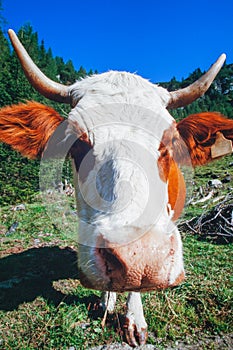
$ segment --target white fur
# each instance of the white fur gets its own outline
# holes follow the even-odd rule
[[[87,133],[93,144],[96,166],[89,174],[85,182],[80,184],[78,200],[81,211],[80,216],[89,219],[91,215],[92,229],[95,222],[102,227],[111,228],[112,225],[120,227],[136,223],[140,227],[153,224],[154,217],[152,213],[141,218],[141,216],[148,201],[149,197],[166,198],[166,186],[160,179],[156,162],[159,156],[158,149],[164,130],[168,128],[173,120],[165,108],[169,98],[168,92],[164,89],[154,85],[139,76],[123,72],[110,72],[87,78],[72,86],[71,95],[74,100],[80,100],[69,116],[70,126],[69,132],[75,132],[72,122],[76,122]],[[153,202],[154,212],[159,212],[161,204],[157,200]],[[97,214],[100,211],[104,211],[104,215]],[[86,162],[90,161],[87,156]],[[152,191],[157,193],[153,196]],[[140,223],[136,222],[140,218]],[[167,205],[163,202],[162,206]]]
[[[79,251],[79,261],[83,271],[93,282],[102,278],[94,253],[100,236],[113,243],[120,244],[126,244],[138,238],[150,229],[162,236],[170,233],[169,224],[171,218],[167,210],[168,200],[167,184],[161,180],[157,164],[159,153],[158,149],[164,132],[174,120],[165,108],[170,97],[167,91],[134,74],[113,71],[106,73],[86,78],[70,87],[70,93],[75,106],[69,114],[69,127],[67,133],[77,133],[77,125],[86,133],[93,146],[93,155],[96,163],[83,180],[75,173],[75,183],[79,213],[79,243],[86,246],[85,252]],[[90,163],[89,153],[80,166],[80,174],[85,165]],[[181,261],[171,277],[173,279],[182,265]]]
[[[128,296],[127,302],[126,321],[126,328],[127,326],[126,332],[126,336],[131,346],[137,346],[137,342],[135,338],[136,333],[139,337],[139,343],[142,344],[146,341],[147,335],[147,324],[144,315],[142,302],[140,293],[134,292],[130,292]]]
[[[115,307],[116,301],[117,296],[115,292],[103,292],[101,296],[100,306],[103,308],[103,311],[107,310],[109,313],[113,313]]]
[[[179,276],[182,271],[184,272],[183,253],[183,246],[179,231],[178,230],[174,225],[174,229],[173,232],[176,238],[178,246],[174,256],[174,263],[172,264],[172,268],[171,268],[169,281],[170,285],[174,284],[174,283]]]
[[[124,103],[138,105],[156,111],[159,104],[166,108],[167,105],[170,99],[170,95],[167,90],[151,83],[147,80],[135,74],[124,72],[110,71],[105,73],[88,77],[74,84],[70,88],[70,93],[74,106],[76,101],[78,103],[76,108],[85,109],[93,108],[98,105],[117,103]]]
[[[128,296],[127,303],[127,308],[126,317],[129,319],[130,323],[130,329],[131,327],[133,331],[135,326],[136,326],[137,331],[140,331],[147,328],[147,324],[144,317],[143,308],[140,293],[134,292],[130,292]]]

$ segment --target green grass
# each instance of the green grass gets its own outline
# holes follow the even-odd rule
[[[119,297],[116,313],[108,319],[107,325],[103,331],[101,325],[101,318],[96,317],[92,310],[100,295],[96,292],[85,289],[79,283],[76,264],[75,243],[68,239],[56,229],[47,216],[46,211],[41,203],[28,204],[25,211],[15,212],[6,207],[2,211],[3,221],[1,225],[1,251],[2,257],[0,265],[2,283],[0,296],[0,349],[67,349],[73,345],[78,349],[87,349],[92,346],[123,340],[119,327],[124,310],[124,305],[126,298],[124,294]],[[149,328],[149,342],[157,344],[159,338],[160,345],[179,340],[190,342],[200,338],[204,335],[226,334],[232,332],[232,245],[217,245],[203,241],[199,241],[197,237],[185,234],[183,238],[184,246],[184,255],[186,270],[186,280],[183,284],[176,288],[164,291],[143,294],[144,309]],[[13,221],[21,222],[16,231],[12,235],[5,237],[4,233]]]
[[[188,172],[188,178],[186,175],[185,177],[187,188],[187,204],[192,198],[194,202],[201,199],[200,190],[201,188],[203,197],[207,196],[212,189],[214,192],[214,196],[208,201],[204,203],[198,203],[194,205],[187,205],[185,208],[181,217],[181,220],[187,220],[200,215],[205,211],[209,210],[218,203],[217,199],[221,200],[220,196],[225,196],[230,193],[232,193],[233,187],[233,166],[228,166],[232,163],[233,165],[233,159],[232,155],[223,158],[207,165],[195,168],[192,172]],[[211,188],[208,184],[209,180],[218,179],[223,182],[222,187],[220,188]],[[223,183],[228,174],[231,178],[230,182]]]
[[[126,294],[119,295],[116,313],[108,316],[105,328],[101,328],[101,318],[95,308],[100,296],[98,292],[85,289],[79,283],[75,250],[76,244],[75,238],[66,229],[62,232],[56,220],[52,222],[40,197],[32,204],[26,204],[26,211],[13,211],[11,206],[1,207],[0,234],[0,349],[68,349],[73,346],[77,349],[88,349],[94,346],[116,342],[122,342],[124,339],[120,328],[125,308]],[[233,332],[232,303],[233,296],[232,261],[232,244],[217,245],[189,233],[182,233],[184,249],[186,280],[178,287],[159,292],[146,293],[142,295],[145,315],[149,329],[149,343],[154,344],[162,349],[168,344],[182,341],[190,345],[205,337],[222,336]],[[201,185],[208,191],[206,184],[209,178],[209,167],[197,169],[194,179],[194,195]],[[210,208],[214,205],[211,200],[203,205],[187,207],[182,219],[190,218]],[[229,158],[210,169],[220,177],[223,177],[226,168],[231,159]],[[9,235],[5,235],[14,222],[18,223],[17,229]],[[233,183],[228,183],[221,190],[225,195]],[[200,348],[201,349],[215,349],[213,344]]]
[[[170,339],[172,340],[183,339],[191,337],[199,337],[204,333],[208,335],[227,333],[232,331],[232,317],[231,313],[232,301],[232,286],[230,282],[232,267],[232,261],[230,257],[232,253],[232,246],[217,246],[204,242],[198,242],[196,237],[184,237],[184,256],[186,268],[186,281],[178,287],[172,290],[168,290],[161,292],[157,299],[150,296],[146,297],[151,305],[148,309],[150,314],[153,307],[153,319],[148,314],[148,318],[151,322],[150,329],[154,331],[157,336],[166,340]]]

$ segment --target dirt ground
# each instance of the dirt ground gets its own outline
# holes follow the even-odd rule
[[[221,337],[219,336],[200,339],[197,343],[193,344],[186,344],[182,342],[177,342],[166,347],[159,345],[158,346],[148,344],[143,346],[139,346],[133,349],[138,350],[205,350],[209,349],[214,350],[233,350],[233,334],[229,334]],[[106,345],[91,348],[90,350],[128,350],[132,349],[130,346],[124,343],[114,343],[116,344]]]

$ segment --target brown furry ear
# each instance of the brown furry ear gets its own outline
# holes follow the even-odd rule
[[[29,158],[33,159],[41,156],[50,137],[58,126],[64,119],[52,108],[36,102],[29,102],[26,104],[21,104],[0,108],[0,141],[10,145],[14,149],[18,151],[23,155]]]
[[[203,165],[211,161],[215,158],[212,154],[213,147],[218,147],[219,133],[226,139],[226,142],[233,141],[233,120],[228,119],[219,113],[215,112],[204,112],[206,113],[193,114],[184,119],[177,124],[177,129],[179,133],[179,137],[173,140],[174,159],[180,164],[186,165],[192,163],[193,166]],[[223,156],[224,152],[220,155]]]

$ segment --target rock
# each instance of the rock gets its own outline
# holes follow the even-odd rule
[[[208,182],[209,186],[216,188],[219,188],[223,186],[221,185],[223,185],[221,181],[217,179],[212,179],[214,180],[211,180]]]
[[[5,235],[8,236],[15,232],[19,224],[18,222],[14,222],[6,233]]]
[[[20,204],[15,206],[11,209],[14,211],[26,210],[26,208],[24,204]]]
[[[226,174],[226,176],[222,179],[222,183],[226,183],[231,182],[232,178],[230,174]]]
[[[34,239],[34,245],[36,246],[40,244],[41,243],[40,239]]]

